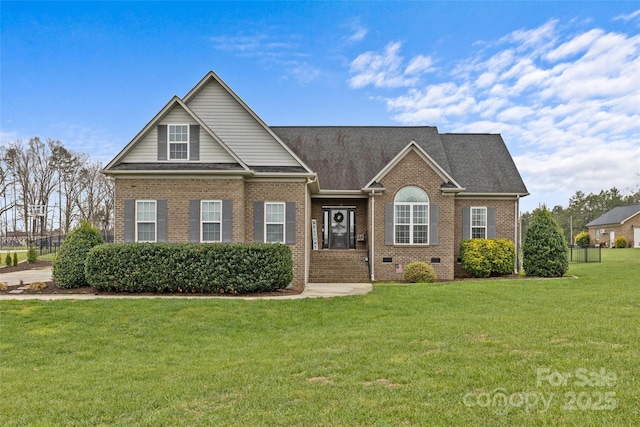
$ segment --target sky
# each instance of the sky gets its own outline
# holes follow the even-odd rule
[[[443,2],[147,2],[0,2],[0,145],[37,136],[61,141],[70,150],[89,154],[92,160],[106,164],[135,136],[174,95],[182,97],[212,69],[269,125],[435,125],[441,133],[501,133],[531,195],[521,201],[521,211],[530,211],[543,204],[568,206],[569,198],[578,191],[598,193],[616,186],[624,195],[640,189],[640,1]]]

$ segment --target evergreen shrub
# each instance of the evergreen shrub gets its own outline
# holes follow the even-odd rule
[[[14,252],[13,255],[13,265],[15,268],[18,264],[18,256],[17,252]]]
[[[523,245],[523,268],[527,276],[548,277],[560,277],[568,270],[568,257],[567,252],[568,248],[563,233],[549,211],[544,207],[534,211],[530,226],[526,233]]]
[[[92,226],[86,219],[81,225],[70,232],[65,239],[62,244],[53,265],[52,273],[57,286],[61,288],[74,288],[87,286],[87,281],[85,275],[85,261],[87,254],[92,247],[105,243],[98,229]]]
[[[10,253],[7,253],[5,259],[5,264],[8,268],[9,267],[12,265],[12,257]]]
[[[579,246],[589,246],[590,242],[590,237],[588,232],[584,231],[577,234],[574,239],[575,244]]]
[[[614,239],[614,244],[615,248],[626,248],[627,244],[627,241],[625,237],[623,236],[619,236]]]
[[[502,238],[503,239],[474,239],[466,240],[461,243],[460,253],[462,266],[465,271],[474,277],[483,278],[506,275],[513,273],[515,262],[515,245],[511,240]]]
[[[38,254],[36,249],[34,245],[32,244],[31,244],[28,249],[27,254],[27,263],[32,264],[37,262],[38,258]]]
[[[293,264],[291,250],[288,246],[281,244],[238,243],[230,244],[154,243],[125,243],[121,244],[106,244],[93,248],[87,256],[85,273],[88,283],[100,290],[112,292],[148,292],[161,293],[165,292],[204,293],[237,293],[268,292],[285,288],[290,285],[293,279]]]
[[[405,266],[403,274],[403,278],[408,282],[413,283],[432,283],[436,281],[436,275],[434,269],[428,264],[424,262],[419,261],[415,261],[410,263]]]

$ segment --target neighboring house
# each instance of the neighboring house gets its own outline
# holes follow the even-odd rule
[[[592,244],[608,247],[614,247],[615,238],[619,236],[624,236],[629,247],[640,248],[640,204],[636,205],[624,206],[616,207],[593,221],[586,224]]]
[[[459,247],[462,239],[502,237],[517,241],[519,198],[529,194],[500,135],[490,134],[440,134],[435,127],[268,127],[217,75],[210,71],[184,98],[174,97],[105,168],[104,173],[115,179],[115,240],[123,242],[280,242],[291,246],[294,264],[294,287],[301,288],[310,282],[336,282],[402,279],[402,267],[412,261],[422,260],[432,265],[439,279],[449,280],[460,272]]]

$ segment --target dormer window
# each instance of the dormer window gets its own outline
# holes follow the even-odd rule
[[[168,152],[169,150],[168,158],[171,160],[186,160],[190,157],[188,156],[189,142],[189,125],[168,125]]]

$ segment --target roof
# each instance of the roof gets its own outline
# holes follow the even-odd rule
[[[594,220],[585,225],[588,227],[592,227],[606,225],[614,225],[621,224],[625,222],[632,217],[640,213],[640,204],[635,205],[623,206],[616,207]]]
[[[528,192],[501,136],[492,134],[440,134],[436,127],[368,126],[353,127],[345,126],[328,126],[294,127],[272,126],[272,130],[318,175],[321,187],[327,190],[358,190],[363,188],[413,141],[448,175],[470,194],[507,194],[526,195]]]

